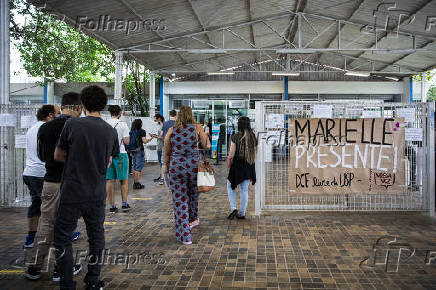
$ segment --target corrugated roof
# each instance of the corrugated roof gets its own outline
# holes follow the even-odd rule
[[[232,0],[227,1],[205,0],[92,0],[61,1],[57,0],[28,0],[34,4],[44,8],[76,26],[89,20],[94,21],[94,25],[103,18],[115,20],[130,20],[133,30],[134,21],[152,22],[159,23],[157,31],[149,31],[142,27],[128,33],[121,29],[113,29],[112,23],[105,23],[108,29],[87,27],[83,31],[105,43],[114,49],[125,49],[151,69],[168,75],[173,71],[186,71],[201,72],[214,71],[276,59],[284,60],[287,56],[265,48],[293,48],[298,45],[298,18],[295,12],[301,12],[301,47],[316,49],[329,48],[333,51],[313,51],[312,55],[292,54],[290,59],[298,60],[303,58],[313,63],[347,69],[410,73],[425,71],[436,66],[436,26],[426,30],[429,21],[436,16],[436,1],[426,0],[398,0],[394,2],[382,3],[378,0],[356,0],[352,1],[336,0],[275,0],[271,1],[255,0]],[[186,49],[239,49],[225,53],[192,53]],[[134,51],[135,45],[137,49],[163,49],[182,50],[175,53],[147,53]],[[364,51],[364,49],[388,49],[401,50],[400,53]],[[341,48],[360,49],[352,51],[336,50],[340,31]],[[377,34],[371,33],[371,29],[374,24],[378,27]],[[286,69],[286,63],[279,69]],[[398,29],[400,34],[394,33]]]

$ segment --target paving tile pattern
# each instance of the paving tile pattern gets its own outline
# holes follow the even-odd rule
[[[218,167],[218,186],[214,192],[201,194],[199,212],[201,225],[193,230],[193,245],[185,246],[175,240],[171,196],[166,188],[151,182],[159,168],[155,165],[147,165],[143,172],[144,190],[130,191],[129,200],[132,210],[127,213],[107,214],[105,226],[106,234],[106,253],[102,276],[106,284],[105,289],[261,289],[436,289],[436,263],[426,265],[426,256],[431,249],[436,258],[436,221],[421,214],[369,213],[270,212],[258,217],[253,217],[254,199],[254,189],[250,187],[249,206],[246,220],[226,220],[229,210],[225,184],[226,170],[223,165]],[[56,289],[57,283],[51,282],[49,273],[43,273],[41,281],[29,282],[22,277],[22,267],[26,252],[21,248],[26,232],[25,208],[1,208],[0,216],[0,289]],[[87,240],[83,221],[79,221],[79,228],[84,234],[73,246],[78,260],[87,248]],[[385,258],[388,246],[390,250],[388,267],[374,264],[374,255],[377,263],[381,263]],[[78,289],[83,289],[83,272],[75,278],[78,283]],[[399,248],[403,248],[396,272]],[[374,243],[383,236],[377,247],[373,250]],[[396,243],[386,244],[396,238]],[[126,255],[129,261],[127,266]]]

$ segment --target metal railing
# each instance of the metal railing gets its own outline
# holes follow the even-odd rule
[[[22,128],[21,125],[22,116],[35,116],[36,120],[36,112],[41,105],[23,104],[24,105],[10,104],[5,105],[0,105],[0,114],[9,114],[15,122],[15,126],[0,126],[0,197],[0,206],[27,206],[30,202],[30,196],[22,178],[22,173],[25,166],[25,149],[17,148],[16,149],[15,142],[16,135],[25,135],[27,131],[27,128]]]
[[[267,129],[265,125],[267,114],[284,114],[284,135],[287,132],[286,125],[288,119],[295,118],[301,118],[310,119],[313,114],[313,106],[321,103],[307,102],[289,102],[260,102],[256,104],[256,130],[260,132],[258,154],[256,165],[257,176],[255,210],[258,216],[262,210],[299,210],[322,211],[422,211],[434,216],[434,196],[435,192],[434,181],[435,177],[434,164],[434,103],[415,103],[409,104],[376,102],[372,103],[364,102],[324,102],[320,104],[332,105],[333,109],[332,118],[361,118],[363,110],[380,112],[380,117],[384,118],[395,117],[399,108],[415,108],[415,114],[413,122],[408,122],[407,128],[423,128],[423,141],[405,141],[405,153],[407,160],[405,161],[406,181],[407,190],[403,193],[371,193],[363,192],[344,194],[298,194],[292,191],[290,185],[290,151],[293,147],[285,136],[279,141],[283,144],[267,142]]]

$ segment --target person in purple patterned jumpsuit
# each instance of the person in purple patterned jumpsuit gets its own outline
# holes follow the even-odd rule
[[[169,184],[172,194],[175,222],[176,235],[177,240],[185,244],[192,244],[191,229],[199,225],[198,210],[198,203],[199,195],[197,185],[197,176],[199,152],[197,148],[197,139],[201,148],[206,149],[210,149],[210,142],[202,127],[196,123],[193,116],[191,107],[184,106],[181,107],[176,119],[174,127],[170,128],[165,138],[164,144],[165,160],[165,164],[162,169],[163,173],[169,172]]]

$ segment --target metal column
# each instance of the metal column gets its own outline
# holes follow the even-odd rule
[[[114,96],[114,100],[121,100],[122,96],[122,82],[123,62],[123,53],[118,51],[115,51],[115,83]]]
[[[155,114],[155,76],[153,72],[150,72],[150,76],[149,93],[149,97],[150,115],[148,116],[153,117]]]
[[[9,15],[10,11],[9,4],[9,0],[0,0],[0,104],[5,104],[9,103],[10,83],[10,44],[9,25],[10,20]]]

